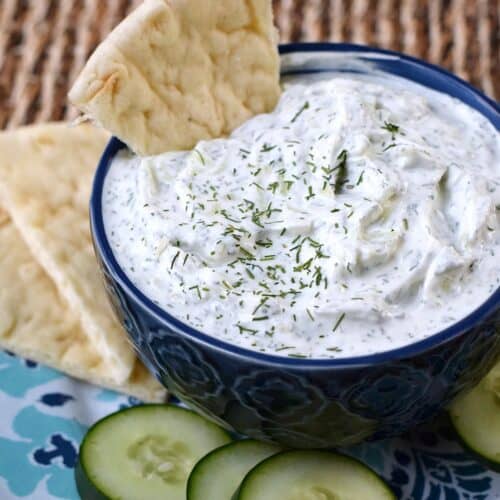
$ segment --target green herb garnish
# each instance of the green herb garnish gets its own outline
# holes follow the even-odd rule
[[[309,109],[309,105],[310,106],[308,101],[306,101],[300,109],[291,120],[291,123],[294,123],[297,119],[305,110]]]
[[[200,285],[196,285],[191,287],[190,286],[189,290],[196,290],[197,292],[197,294],[200,300],[202,299],[201,292],[199,286]]]
[[[171,267],[169,268],[173,269],[174,266],[176,261],[180,254],[180,251],[178,251],[173,258],[171,263]]]
[[[239,324],[234,325],[239,329],[240,333],[241,334],[245,332],[247,332],[253,335],[254,335],[259,332],[257,331],[259,330],[253,330],[255,329],[248,328]]]
[[[344,319],[345,317],[345,313],[342,313],[339,317],[337,321],[334,326],[332,331],[335,332],[338,328]]]
[[[356,186],[360,185],[363,181],[365,171],[363,170],[360,175],[356,183]]]
[[[304,198],[307,200],[309,200],[316,196],[313,191],[312,188],[312,186],[308,186],[308,195]]]
[[[274,150],[277,146],[275,145],[273,146],[266,144],[265,143],[261,150],[262,153],[266,153],[271,151]]]
[[[263,316],[259,317],[256,317],[252,318],[252,321],[264,321],[269,319],[269,317],[267,316]]]
[[[400,132],[400,128],[398,125],[388,122],[385,121],[384,124],[385,125],[381,128],[391,133],[393,135],[392,136],[393,141],[395,137],[395,134]]]
[[[337,174],[334,189],[335,194],[339,194],[342,190],[342,186],[346,183],[347,171],[347,157],[348,153],[344,148],[337,157],[337,167],[336,165]]]
[[[204,157],[201,153],[201,152],[196,149],[193,150],[198,154],[198,155],[202,164],[205,165],[205,159]]]

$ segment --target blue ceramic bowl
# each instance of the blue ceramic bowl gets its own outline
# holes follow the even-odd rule
[[[500,352],[500,288],[483,305],[461,321],[429,338],[398,349],[365,356],[332,360],[314,360],[287,358],[254,352],[219,340],[194,329],[158,307],[134,286],[115,259],[104,231],[101,202],[103,183],[113,157],[124,145],[114,137],[105,151],[96,174],[91,203],[91,223],[96,253],[115,312],[131,339],[141,359],[167,388],[189,406],[229,428],[257,439],[268,440],[295,447],[330,447],[396,435],[431,417],[451,401],[458,392],[474,385],[490,368]],[[358,71],[377,70],[401,76],[458,98],[484,115],[500,129],[499,106],[456,77],[436,67],[400,54],[359,46],[339,44],[293,44],[281,46],[283,75],[326,71],[335,68]]]

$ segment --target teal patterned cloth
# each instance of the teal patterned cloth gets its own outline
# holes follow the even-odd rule
[[[0,351],[0,500],[24,498],[36,500],[65,499],[78,499],[73,478],[73,472],[79,444],[86,430],[93,422],[114,411],[139,403],[135,400],[76,381],[55,371]],[[461,448],[454,439],[444,419],[437,419],[433,424],[416,430],[409,435],[401,438],[360,445],[343,451],[360,459],[382,475],[391,485],[399,498],[417,500],[479,500],[500,499],[500,475],[483,467]]]

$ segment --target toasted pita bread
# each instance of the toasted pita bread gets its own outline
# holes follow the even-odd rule
[[[136,359],[130,379],[118,385],[109,375],[109,367],[82,330],[77,317],[66,306],[58,294],[56,287],[31,254],[28,248],[10,220],[0,207],[0,347],[37,362],[43,363],[77,378],[136,397],[145,401],[165,401],[166,393],[160,384],[151,376],[140,362]]]
[[[152,155],[171,150],[191,149],[200,140],[218,137],[228,134],[252,115],[272,111],[280,95],[279,76],[279,58],[276,45],[277,37],[273,22],[271,0],[146,0],[117,27],[97,48],[75,83],[69,95],[71,101],[82,111],[117,136],[139,155]]]
[[[114,319],[102,283],[92,246],[89,227],[88,206],[93,173],[108,136],[105,132],[86,125],[71,128],[66,124],[60,123],[28,127],[0,134],[0,196],[2,202],[36,259],[43,267],[79,319],[85,333],[107,367],[109,378],[117,384],[123,384],[133,372],[135,355],[122,330]]]

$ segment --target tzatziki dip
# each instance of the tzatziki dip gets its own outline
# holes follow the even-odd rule
[[[287,84],[275,112],[250,119],[227,138],[201,142],[193,150],[140,158],[124,150],[115,158],[106,177],[103,195],[103,212],[106,234],[118,263],[136,287],[161,308],[196,329],[230,343],[263,352],[292,357],[322,358],[356,356],[393,349],[433,335],[471,313],[500,286],[500,141],[498,132],[483,116],[460,101],[397,77],[330,73],[326,78],[297,77]]]

